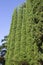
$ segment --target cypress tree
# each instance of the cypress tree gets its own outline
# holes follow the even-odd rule
[[[30,63],[30,65],[34,64],[33,65],[38,65],[42,63],[39,62],[40,60],[43,62],[43,60],[42,59],[43,59],[43,57],[42,56],[43,56],[43,49],[40,47],[43,46],[42,44],[43,44],[43,40],[42,39],[43,38],[43,32],[42,32],[43,30],[42,28],[43,28],[43,24],[42,24],[43,22],[42,21],[43,21],[43,19],[42,19],[43,17],[42,16],[43,14],[40,14],[43,13],[43,4],[42,3],[43,1],[40,0],[27,0],[26,5],[27,7],[26,8],[27,8],[27,21],[26,22],[27,23],[27,26],[26,26],[27,27],[26,30],[27,32],[26,32],[26,36],[27,36],[26,40],[27,40],[26,44],[29,44],[27,45],[27,50],[28,52],[27,53],[28,55],[27,56],[28,57],[28,62]],[[41,8],[41,10],[40,9]],[[32,55],[32,54],[34,54]],[[40,55],[42,55],[40,56]],[[41,58],[42,57],[42,59]],[[42,64],[43,64],[43,63]]]
[[[27,17],[26,24],[26,44],[27,48],[26,46],[27,51],[26,49],[27,53],[27,60],[30,65],[33,64],[33,63],[34,54],[33,56],[34,52],[33,50],[34,50],[33,46],[34,48],[33,41],[33,31],[32,33],[33,23],[32,19],[33,17],[33,13],[32,9],[31,2],[30,0],[27,0],[26,5],[26,13],[27,11],[26,19]]]
[[[14,55],[13,60],[15,65],[19,63],[20,59],[20,49],[21,37],[21,33],[22,21],[22,15],[23,13],[22,12],[23,10],[21,6],[18,10],[18,13],[17,24],[16,32],[15,43]]]
[[[25,19],[26,13],[26,8],[23,8],[23,13],[22,24],[21,33],[21,37],[20,50],[20,55],[21,61],[25,61],[24,60],[26,56],[26,49],[25,51],[26,47],[26,17]]]
[[[32,33],[33,39],[31,42],[33,42],[33,48],[34,46],[33,52],[34,52],[32,57],[34,58],[31,58],[35,61],[32,61],[31,59],[30,63],[31,63],[31,60],[32,62],[32,64],[35,65],[40,65],[41,64],[42,65],[43,63],[43,48],[42,50],[43,46],[42,48],[43,44],[43,16],[42,18],[43,14],[43,3],[42,5],[43,1],[41,0],[30,0],[31,6],[32,7],[30,11],[29,10],[30,5],[28,4],[29,0],[27,0],[27,13],[29,13],[30,12],[31,14],[31,10],[33,15],[34,16],[30,15],[34,18],[30,18],[32,19],[31,25],[32,29]],[[27,17],[28,19],[28,16]],[[33,24],[32,25],[32,23],[33,23]],[[30,25],[30,24],[29,23],[29,25]],[[30,30],[31,30],[31,29],[30,28]]]
[[[6,56],[6,61],[7,59],[6,64],[7,65],[12,65],[11,61],[12,63],[11,59],[12,60],[14,48],[15,48],[15,36],[16,30],[17,18],[17,10],[16,8],[13,14],[12,19],[11,27],[8,40],[8,47],[7,45],[8,49]]]

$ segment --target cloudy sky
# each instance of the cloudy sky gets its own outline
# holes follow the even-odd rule
[[[2,44],[1,41],[2,38],[3,40],[4,36],[8,35],[10,28],[11,21],[13,12],[15,7],[17,7],[21,5],[25,0],[0,0],[0,46]]]

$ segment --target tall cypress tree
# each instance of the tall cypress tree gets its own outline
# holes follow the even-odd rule
[[[39,0],[37,1],[38,0],[34,1],[33,7],[33,11],[34,19],[33,17],[34,21],[33,19],[35,26],[34,24],[35,34],[34,32],[35,37],[35,41],[38,48],[38,52],[40,64],[41,62],[43,65],[42,61],[43,63],[43,47],[42,49],[43,43],[43,0]],[[34,5],[35,3],[35,7]]]
[[[22,24],[22,20],[23,14],[22,16],[23,13],[22,12],[23,10],[21,6],[19,9],[18,7],[18,12],[17,25],[16,31],[15,44],[14,55],[13,60],[15,65],[19,63],[20,59],[20,49],[21,37],[21,32]]]
[[[15,47],[15,36],[16,30],[17,18],[17,10],[16,8],[13,14],[12,19],[11,27],[8,40],[8,47],[7,45],[8,49],[6,50],[8,50],[6,56],[6,61],[7,59],[6,64],[7,65],[12,65],[11,61],[13,56],[13,52]]]
[[[27,0],[26,5],[26,13],[27,11],[26,19],[27,17],[26,24],[26,42],[27,48],[26,46],[27,51],[26,49],[27,53],[27,60],[30,65],[34,63],[33,59],[34,57],[34,50],[33,52],[34,49],[33,40],[34,42],[32,29],[33,27],[33,23],[32,19],[33,17],[33,13],[31,4],[31,0]]]

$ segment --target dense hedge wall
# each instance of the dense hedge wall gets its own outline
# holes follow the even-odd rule
[[[42,65],[43,63],[43,0],[26,0],[26,3],[25,3],[20,7],[14,10],[13,16],[12,17],[12,21],[11,25],[10,30],[8,41],[7,48],[6,61],[6,65]]]

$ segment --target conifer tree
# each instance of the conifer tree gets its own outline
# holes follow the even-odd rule
[[[16,8],[13,14],[12,19],[11,27],[8,40],[7,51],[8,49],[6,56],[6,61],[7,59],[6,64],[7,65],[12,65],[11,62],[13,56],[13,52],[15,47],[15,36],[16,30],[17,18],[17,10]]]
[[[18,16],[17,21],[17,26],[16,31],[15,44],[14,55],[13,60],[14,58],[14,62],[18,62],[19,62],[20,50],[21,37],[21,33],[22,23],[22,19],[23,15],[22,10],[23,10],[21,6],[19,9],[18,7],[18,14],[17,18]],[[16,64],[17,63],[15,63],[15,64]]]

